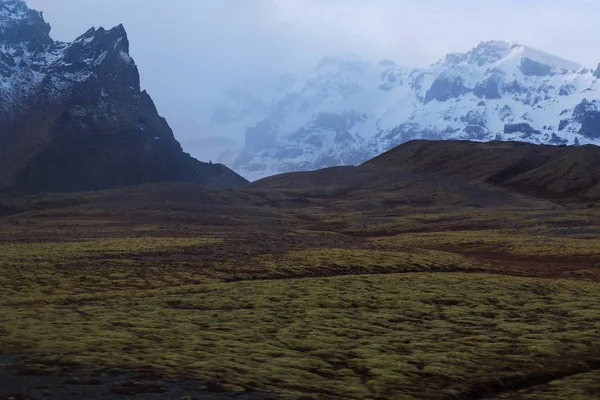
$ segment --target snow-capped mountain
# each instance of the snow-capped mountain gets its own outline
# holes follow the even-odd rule
[[[66,191],[109,188],[146,182],[167,181],[188,181],[226,186],[244,183],[243,179],[222,166],[201,163],[183,152],[165,119],[161,117],[148,93],[141,91],[138,69],[129,54],[129,43],[125,30],[121,25],[109,30],[92,28],[71,43],[55,42],[50,36],[50,26],[45,22],[41,13],[28,8],[24,0],[0,0],[0,190],[34,192],[43,190]]]
[[[277,173],[359,163],[402,143],[414,139],[512,140],[551,144],[600,144],[600,68],[595,71],[538,50],[510,42],[494,41],[481,43],[469,52],[450,54],[429,68],[406,68],[387,60],[375,64],[356,59],[326,58],[307,76],[287,80],[284,86],[270,92],[270,100],[248,95],[244,98],[254,98],[254,107],[249,107],[242,97],[219,108],[220,115],[228,115],[228,119],[215,120],[211,129],[221,135],[245,135],[245,146],[235,154],[227,153],[222,160],[251,180]]]

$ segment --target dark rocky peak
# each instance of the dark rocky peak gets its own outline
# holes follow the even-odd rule
[[[243,184],[245,180],[223,166],[202,163],[183,152],[166,120],[158,114],[155,104],[147,93],[140,91],[140,77],[136,66],[129,54],[129,42],[122,24],[109,30],[92,28],[71,43],[54,42],[49,36],[50,28],[44,21],[41,14],[28,8],[23,0],[0,0],[0,43],[7,49],[0,52],[0,80],[4,90],[0,90],[0,192],[29,193],[44,191],[72,191],[105,189],[150,182],[183,181],[218,186],[233,186]]]
[[[467,61],[469,57],[467,53],[462,53],[456,52],[458,53],[453,53],[447,54],[444,60],[443,59],[443,64],[447,66],[460,64]]]
[[[69,63],[77,63],[81,62],[88,63],[92,60],[98,65],[104,62],[106,58],[113,56],[119,57],[121,61],[128,63],[133,62],[129,54],[129,43],[127,35],[123,26],[120,25],[109,30],[102,28],[92,28],[78,38],[70,44],[65,57],[65,61]]]
[[[463,77],[458,73],[452,69],[448,69],[439,75],[425,95],[424,102],[426,104],[434,100],[442,102],[457,98],[473,90],[467,87],[466,86]]]
[[[489,41],[479,43],[477,46],[467,53],[454,53],[448,54],[443,62],[444,65],[454,65],[462,63],[466,63],[481,66],[495,62],[503,58],[510,53],[510,51],[517,47],[520,47],[520,45],[504,41]]]
[[[499,86],[499,81],[500,79],[498,75],[492,75],[480,82],[476,85],[473,91],[476,96],[480,98],[484,98],[489,100],[501,98],[501,94]]]
[[[124,92],[132,94],[140,92],[140,82],[138,70],[133,60],[129,54],[129,41],[124,27],[120,25],[109,30],[102,28],[92,28],[68,45],[62,62],[58,67],[58,71],[76,73],[83,71],[93,71],[93,75],[98,79],[105,92],[109,93],[113,91]]]
[[[520,66],[520,70],[524,75],[529,76],[546,76],[550,75],[552,71],[552,67],[536,61],[530,59],[530,58],[525,57],[521,59]]]
[[[512,123],[510,124],[506,124],[504,128],[504,133],[509,134],[515,133],[519,133],[523,134],[523,138],[528,137],[532,135],[538,135],[541,133],[539,130],[535,130],[530,124],[526,123]]]
[[[596,100],[588,101],[587,99],[583,99],[583,101],[575,107],[573,114],[573,120],[582,125],[578,133],[589,138],[596,139],[600,138],[600,101]]]
[[[594,75],[596,78],[600,79],[600,64],[599,64],[597,69],[595,70]]]
[[[109,49],[112,45],[112,51],[121,51],[129,55],[129,41],[124,26],[121,24],[109,30],[105,30],[103,27],[97,28],[91,28],[85,33],[76,39],[72,44],[82,44],[87,47],[92,47]]]
[[[493,68],[495,64],[510,68],[514,65],[512,61],[517,60],[521,64],[517,64],[517,68],[526,76],[548,76],[554,74],[566,74],[574,72],[583,72],[583,68],[578,64],[547,53],[536,49],[506,41],[492,41],[488,42],[482,42],[470,51],[466,53],[454,53],[447,55],[445,59],[438,63],[437,66],[448,67],[453,67],[458,66],[465,67],[484,67]]]
[[[487,42],[480,42],[469,54],[469,62],[481,66],[495,62],[503,58],[510,53],[511,50],[520,46],[516,44],[504,41],[491,41]]]
[[[50,25],[46,23],[41,12],[29,9],[24,0],[0,0],[0,42],[11,45],[20,44],[25,43],[29,49],[34,50],[54,43],[50,36]]]

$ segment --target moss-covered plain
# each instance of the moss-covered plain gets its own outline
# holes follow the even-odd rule
[[[61,296],[3,302],[0,312],[3,327],[0,348],[10,353],[26,353],[78,363],[85,367],[139,367],[151,365],[169,376],[218,380],[235,390],[259,388],[295,395],[312,395],[316,398],[431,398],[457,390],[456,383],[468,386],[470,380],[482,376],[499,377],[536,371],[560,356],[565,363],[576,362],[581,355],[595,353],[600,337],[600,310],[599,285],[595,283],[532,279],[480,274],[411,273],[270,281],[216,283],[183,286],[166,290],[136,290],[91,295]]]
[[[151,366],[166,377],[212,381],[232,391],[260,390],[307,399],[462,399],[482,397],[505,399],[582,399],[597,394],[600,329],[600,245],[600,219],[597,209],[421,208],[410,207],[353,209],[345,213],[324,204],[288,208],[250,207],[205,211],[160,203],[160,207],[118,211],[98,211],[79,206],[45,210],[38,208],[0,220],[0,354],[26,354],[32,362],[67,363],[82,370],[133,369]]]

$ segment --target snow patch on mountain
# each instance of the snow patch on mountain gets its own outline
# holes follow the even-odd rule
[[[278,173],[360,163],[403,142],[416,139],[512,140],[551,144],[600,144],[600,129],[598,105],[600,100],[600,80],[594,72],[577,64],[538,50],[510,42],[493,41],[481,43],[469,52],[450,54],[428,68],[406,68],[388,60],[372,63],[355,58],[326,58],[306,75],[293,77],[275,91],[259,96],[260,91],[244,90],[244,96],[222,103],[213,120],[211,129],[226,137],[244,137],[245,145],[240,151],[223,153],[220,159],[251,180]]]
[[[29,11],[24,1],[22,0],[2,0],[0,3],[0,29],[4,28],[21,20],[25,19]]]
[[[135,68],[133,61],[129,55],[128,43],[124,28],[119,26],[109,30],[93,28],[71,43],[55,42],[47,36],[49,29],[39,13],[28,9],[22,0],[1,0],[0,5],[1,9],[0,18],[0,36],[7,35],[11,40],[3,41],[0,45],[0,110],[6,118],[13,119],[19,118],[19,109],[24,105],[43,98],[50,102],[59,101],[62,97],[69,96],[75,86],[90,79],[102,79],[101,74],[105,64],[112,69],[114,65],[113,58],[119,58],[123,70],[130,70]],[[40,41],[30,40],[41,37]],[[107,42],[115,42],[108,47]],[[12,35],[11,30],[19,34]]]

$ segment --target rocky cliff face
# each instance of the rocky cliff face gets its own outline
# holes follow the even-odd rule
[[[429,68],[406,68],[387,60],[376,64],[354,59],[326,59],[306,77],[298,77],[272,97],[259,112],[244,112],[248,107],[220,111],[236,118],[213,126],[213,130],[224,136],[239,136],[239,130],[245,131],[246,139],[243,149],[233,156],[230,152],[221,159],[252,180],[281,172],[315,169],[328,166],[357,164],[407,141],[415,139],[457,139],[482,141],[499,140],[561,145],[600,144],[600,73],[532,48],[512,42],[482,42],[469,52],[450,54]]]
[[[165,119],[160,117],[150,95],[141,90],[138,69],[129,54],[129,42],[123,25],[109,30],[91,29],[71,43],[54,42],[49,35],[50,27],[39,12],[28,9],[23,0],[0,0],[0,189],[24,192],[95,190],[148,182],[185,181],[218,186],[233,186],[244,183],[243,179],[223,166],[201,163],[183,152]]]

